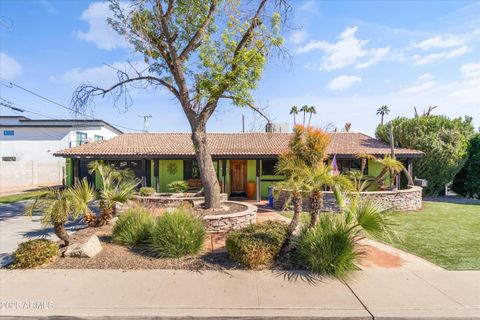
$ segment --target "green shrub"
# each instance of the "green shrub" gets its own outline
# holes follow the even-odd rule
[[[413,169],[413,175],[419,178],[428,179],[428,185],[424,190],[426,195],[431,195],[436,196],[444,190],[445,185],[453,180],[455,176],[464,165],[467,157],[467,148],[469,141],[474,135],[474,128],[471,117],[450,119],[445,116],[432,115],[428,116],[419,116],[412,118],[397,118],[383,125],[378,126],[376,130],[376,136],[378,139],[388,143],[390,134],[390,128],[393,124],[393,129],[394,143],[395,147],[416,149],[424,152],[425,156],[414,160]]]
[[[176,193],[179,193],[187,191],[189,187],[187,182],[185,181],[172,181],[171,183],[167,185],[168,189]]]
[[[230,232],[227,237],[226,244],[226,248],[230,258],[234,261],[241,263],[252,269],[257,268],[272,262],[274,258],[278,255],[287,238],[288,228],[286,224],[276,221],[270,221],[257,224],[252,224],[240,230]]]
[[[159,257],[179,258],[179,257],[197,254],[201,250],[203,246],[206,234],[205,228],[202,219],[193,216],[184,211],[178,209],[172,212],[167,213],[158,218],[148,238],[148,247],[152,254]]]
[[[155,194],[155,189],[151,187],[143,187],[139,189],[139,194],[142,196],[151,196]]]
[[[19,244],[16,251],[14,253],[14,261],[11,267],[18,269],[25,269],[38,267],[43,265],[49,262],[58,255],[59,249],[58,245],[54,242],[49,240],[43,239],[37,239],[33,240],[30,240]]]
[[[149,234],[155,223],[155,219],[147,209],[142,207],[135,207],[127,210],[122,214],[119,217],[112,230],[112,241],[118,244],[132,246],[144,243],[147,239]]]
[[[453,190],[458,193],[467,197],[477,198],[480,199],[480,133],[474,136],[470,141],[467,151],[468,153],[468,157],[466,162],[464,166],[454,179],[453,184]]]
[[[314,272],[327,276],[331,276],[339,278],[345,278],[349,272],[358,269],[355,263],[361,254],[357,249],[357,240],[353,230],[346,224],[342,222],[340,217],[322,214],[319,223],[312,229],[304,228],[298,237],[295,242],[296,252],[296,257],[299,264]]]

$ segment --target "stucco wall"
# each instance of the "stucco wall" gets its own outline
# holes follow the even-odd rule
[[[385,191],[363,192],[360,193],[361,197],[370,199],[384,209],[399,211],[412,211],[422,209],[422,188],[415,186],[409,189],[393,191]],[[334,197],[333,192],[327,191],[324,194],[324,202],[323,211],[338,211],[339,209]],[[278,197],[274,202],[274,207],[277,209],[282,209],[286,199],[289,195],[289,192],[285,191],[281,191]],[[307,198],[303,200],[303,207],[306,212],[309,208],[309,200]]]
[[[51,162],[21,161],[9,162],[11,161],[0,161],[0,190],[5,190],[9,188],[26,187],[44,184],[48,185],[51,184],[62,184],[63,174],[64,176],[65,165],[63,161]]]

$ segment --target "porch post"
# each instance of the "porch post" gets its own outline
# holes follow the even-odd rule
[[[260,160],[258,159],[256,159],[256,200],[258,204],[261,200],[261,190],[260,171]]]
[[[159,189],[159,161],[160,160],[156,159],[154,161],[154,180],[155,184],[154,187],[156,191],[156,192],[160,192]]]
[[[144,187],[146,186],[146,176],[147,170],[146,163],[146,159],[142,159],[141,162],[141,170],[142,174],[141,179],[141,186]]]
[[[409,173],[413,180],[413,162],[411,158],[408,158],[407,161],[407,165],[408,169],[407,167]]]
[[[226,183],[226,162],[228,162],[224,159],[220,161],[222,161],[222,193],[226,193],[227,192]]]
[[[75,185],[79,180],[79,161],[81,160],[76,159],[72,159],[73,171],[73,184]]]

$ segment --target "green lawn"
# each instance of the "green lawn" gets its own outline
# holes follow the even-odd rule
[[[480,205],[470,205],[433,202],[423,202],[423,210],[416,212],[401,212],[388,214],[399,239],[385,240],[385,242],[403,250],[419,256],[449,270],[480,270]],[[302,213],[302,222],[310,221],[308,213]],[[285,216],[292,218],[292,212],[286,212]]]
[[[43,191],[38,190],[40,191],[36,191],[28,192],[20,194],[5,196],[0,196],[0,203],[11,203],[24,200],[35,198],[35,197],[43,192]]]

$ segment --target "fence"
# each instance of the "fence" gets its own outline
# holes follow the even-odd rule
[[[0,161],[0,191],[3,190],[21,187],[27,187],[41,185],[62,184],[64,179],[65,171],[65,162],[63,161],[48,162],[28,161]]]

